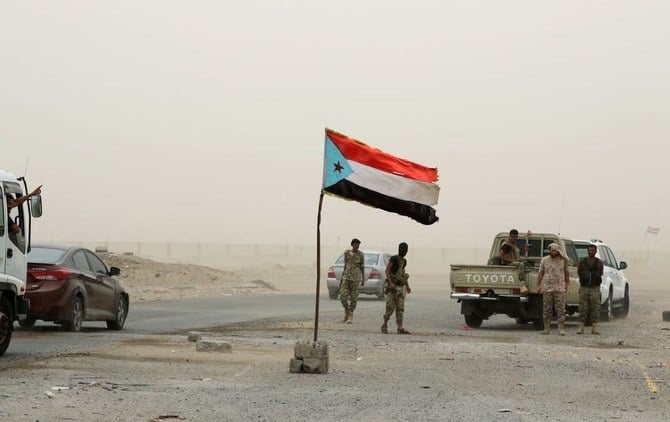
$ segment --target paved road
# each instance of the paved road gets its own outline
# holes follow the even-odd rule
[[[315,294],[288,294],[277,294],[239,295],[204,298],[196,298],[131,304],[128,319],[122,332],[109,332],[104,322],[86,322],[82,333],[65,333],[61,327],[52,323],[38,321],[35,327],[30,330],[17,329],[5,357],[35,356],[39,354],[82,349],[108,341],[112,343],[125,333],[138,333],[157,334],[179,332],[233,323],[297,315],[309,315],[313,318],[315,310]],[[441,302],[449,306],[454,306],[444,294],[428,290],[412,296],[408,301],[415,307],[439,306]],[[319,304],[320,319],[333,317],[342,312],[341,303],[322,295]],[[378,309],[383,312],[384,303],[371,296],[360,296],[358,303],[359,310]],[[457,324],[460,319],[457,308],[454,308],[452,323]]]

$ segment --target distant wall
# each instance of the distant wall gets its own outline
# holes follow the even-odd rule
[[[161,243],[139,242],[132,243],[112,242],[68,242],[93,249],[105,246],[109,252],[118,253],[131,252],[135,255],[154,260],[164,262],[195,264],[224,269],[234,269],[257,264],[302,265],[316,266],[316,245],[252,245],[197,243]],[[425,274],[445,274],[450,264],[471,263],[486,264],[490,249],[437,248],[414,248],[411,244],[408,256],[408,267]],[[628,261],[629,265],[661,265],[669,260],[670,252],[617,252],[617,259]],[[329,245],[321,247],[321,268],[326,268],[349,246],[337,246]],[[396,252],[396,246],[373,246],[366,249],[373,250],[384,250],[392,254]]]

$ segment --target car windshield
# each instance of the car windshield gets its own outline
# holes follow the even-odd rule
[[[28,262],[33,263],[50,264],[54,264],[60,261],[63,256],[65,255],[66,251],[61,249],[45,248],[36,247],[32,247],[28,255]]]
[[[365,266],[374,266],[377,264],[378,260],[379,254],[373,253],[368,253],[364,252]],[[334,265],[344,265],[344,254],[341,254],[336,261]]]

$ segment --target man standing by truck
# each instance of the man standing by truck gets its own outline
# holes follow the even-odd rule
[[[537,292],[543,294],[543,317],[544,329],[542,334],[547,335],[550,331],[551,320],[555,310],[557,317],[559,335],[565,335],[565,331],[564,327],[566,316],[565,306],[566,304],[566,295],[569,284],[569,280],[568,259],[556,243],[549,244],[549,254],[541,259],[537,281]]]
[[[600,311],[600,287],[604,270],[602,261],[596,257],[596,245],[589,245],[587,248],[588,255],[580,260],[578,264],[578,272],[580,284],[579,293],[579,304],[578,327],[577,334],[584,334],[584,325],[588,317],[591,322],[591,334],[599,335],[598,326]]]

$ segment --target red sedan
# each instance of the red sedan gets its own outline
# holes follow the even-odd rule
[[[63,325],[68,331],[81,331],[83,321],[106,321],[109,330],[122,330],[129,310],[129,295],[120,282],[114,277],[120,273],[120,269],[116,267],[108,268],[100,258],[89,249],[73,246],[40,245],[33,245],[28,256],[28,276],[26,297],[31,302],[27,318],[18,322],[23,327],[32,327],[36,320],[51,321]]]

